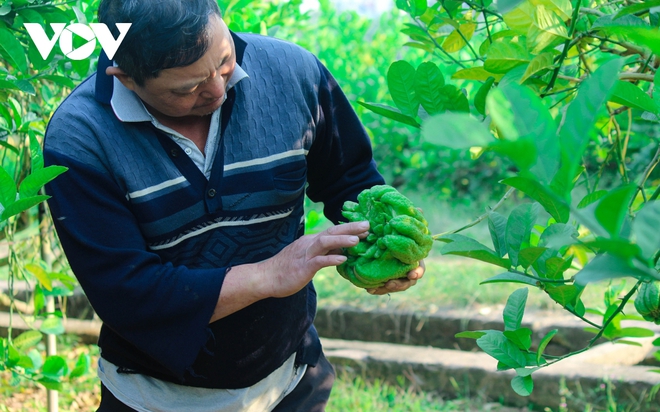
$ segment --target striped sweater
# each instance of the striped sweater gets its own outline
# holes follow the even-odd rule
[[[112,79],[104,74],[107,61],[100,60],[98,72],[79,85],[56,111],[49,124],[44,145],[45,162],[67,166],[70,170],[47,186],[49,204],[60,239],[71,266],[89,300],[104,323],[99,341],[102,356],[127,373],[135,372],[186,385],[216,388],[250,387],[278,367],[295,351],[299,362],[314,365],[320,353],[320,343],[312,324],[316,308],[316,294],[312,283],[291,297],[263,300],[209,325],[228,267],[268,259],[304,233],[304,195],[324,204],[325,215],[338,223],[342,204],[366,188],[383,182],[372,159],[369,138],[334,79],[313,55],[290,43],[255,35],[234,35],[238,63],[250,75],[230,90],[222,109],[219,145],[209,180],[174,141],[147,122],[124,123],[117,119],[109,103],[112,92]]]

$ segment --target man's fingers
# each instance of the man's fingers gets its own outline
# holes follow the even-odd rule
[[[332,226],[327,229],[323,232],[321,234],[325,233],[332,236],[337,235],[358,235],[365,232],[369,229],[369,221],[361,221],[359,222],[351,222],[343,224]]]
[[[406,290],[411,287],[415,285],[417,281],[404,278],[399,279],[395,279],[388,281],[383,287],[366,289],[367,292],[373,295],[382,295],[391,293],[396,292],[400,292]]]
[[[411,280],[418,280],[422,278],[425,272],[425,265],[423,260],[420,262],[418,267],[414,269],[407,273],[407,278]]]

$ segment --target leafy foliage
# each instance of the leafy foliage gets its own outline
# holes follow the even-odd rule
[[[448,151],[470,153],[477,157],[492,153],[515,165],[512,175],[499,182],[511,192],[516,190],[534,202],[517,205],[506,218],[492,210],[472,223],[434,237],[443,244],[440,253],[464,256],[501,267],[506,271],[482,283],[511,282],[539,288],[553,301],[588,324],[595,336],[579,353],[592,347],[599,338],[625,343],[631,338],[654,336],[650,329],[622,326],[624,308],[642,284],[660,280],[660,244],[658,240],[660,181],[656,168],[660,160],[660,28],[660,13],[655,2],[604,2],[593,0],[547,0],[465,1],[396,1],[397,6],[410,15],[409,45],[426,51],[428,60],[416,66],[401,60],[391,64],[387,83],[395,106],[378,106],[380,114],[419,128],[423,141]],[[487,353],[499,361],[498,369],[516,369],[512,387],[520,395],[529,395],[533,389],[532,372],[572,355],[555,358],[543,355],[556,330],[542,338],[536,351],[531,350],[531,333],[519,327],[527,296],[527,287],[511,294],[504,311],[505,331],[466,332],[456,336],[471,338]],[[579,296],[590,283],[632,277],[635,282],[632,288],[611,285],[605,299],[605,310],[586,309]],[[492,248],[458,232],[487,219]],[[429,76],[443,68],[444,77]],[[433,78],[420,87],[417,79]]]
[[[93,20],[94,8],[92,4],[82,4],[78,7],[63,7],[52,1],[13,0],[4,3],[0,9],[0,144],[3,148],[0,167],[0,226],[8,247],[8,258],[3,262],[8,268],[7,296],[10,316],[20,315],[31,328],[13,338],[11,326],[7,338],[0,338],[0,370],[10,370],[18,383],[23,378],[35,381],[50,389],[59,389],[64,379],[79,377],[89,368],[89,358],[81,356],[72,370],[63,357],[55,355],[45,356],[37,349],[46,334],[58,335],[64,332],[61,312],[48,304],[49,300],[71,295],[76,282],[54,255],[58,247],[48,247],[55,239],[43,203],[48,197],[41,192],[44,185],[67,170],[63,166],[44,166],[41,142],[47,122],[58,103],[68,93],[75,83],[86,77],[94,62],[90,59],[75,61],[64,58],[57,49],[45,61],[39,54],[34,44],[29,38],[23,24],[53,22],[67,23],[76,22],[86,23]],[[14,286],[15,281],[24,281],[31,287],[28,300],[18,300]]]

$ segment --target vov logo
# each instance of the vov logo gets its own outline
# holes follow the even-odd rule
[[[30,37],[33,41],[43,59],[46,60],[59,38],[59,45],[62,53],[72,60],[80,60],[88,58],[93,52],[96,46],[96,38],[98,40],[109,59],[112,59],[119,47],[131,26],[131,23],[117,23],[116,26],[120,33],[116,40],[106,25],[101,23],[92,23],[88,25],[77,23],[71,24],[67,26],[65,23],[51,23],[50,25],[54,33],[52,39],[48,37],[43,27],[37,23],[23,23]],[[88,42],[74,50],[73,46],[73,35],[76,34]]]

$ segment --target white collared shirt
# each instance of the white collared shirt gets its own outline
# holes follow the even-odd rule
[[[113,94],[111,100],[111,105],[116,116],[121,122],[140,122],[149,121],[157,128],[167,134],[191,159],[208,180],[219,143],[220,133],[220,118],[222,106],[213,112],[204,152],[199,149],[193,141],[174,130],[160,123],[147,109],[137,94],[124,86],[118,79],[114,77]],[[247,73],[237,64],[234,71],[226,86],[227,92],[240,81],[248,77]]]

